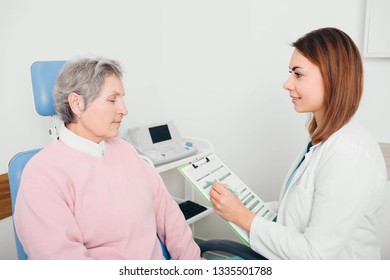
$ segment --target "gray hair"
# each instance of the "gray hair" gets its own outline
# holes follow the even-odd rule
[[[73,92],[74,92],[82,96],[85,105],[84,110],[86,109],[88,105],[100,95],[106,76],[114,75],[121,79],[122,77],[122,70],[120,64],[116,61],[103,58],[97,58],[93,59],[87,58],[80,59],[67,62],[62,68],[57,78],[54,88],[54,99],[56,111],[59,116],[65,124],[73,122],[75,117],[68,102],[68,95]]]

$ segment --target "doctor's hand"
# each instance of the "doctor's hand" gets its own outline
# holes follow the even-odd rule
[[[210,199],[214,206],[215,212],[223,218],[235,224],[240,227],[249,232],[251,224],[256,214],[246,208],[241,202],[236,195],[235,195],[229,190],[229,186],[226,184],[222,184],[216,181],[215,181],[210,191]]]

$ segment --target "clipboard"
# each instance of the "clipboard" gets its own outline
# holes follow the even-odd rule
[[[215,155],[215,154],[211,154],[195,162],[189,163],[178,168],[180,172],[209,203],[212,206],[210,199],[210,191],[212,186],[212,182],[216,180],[229,185],[230,190],[239,198],[246,208],[268,220],[275,221],[277,214],[270,208],[243,182]],[[227,223],[243,242],[245,244],[249,247],[249,236],[247,232],[233,223],[226,221]]]

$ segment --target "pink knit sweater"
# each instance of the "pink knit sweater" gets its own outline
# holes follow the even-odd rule
[[[29,259],[163,259],[161,248],[156,233],[166,245],[172,259],[200,259],[199,247],[193,242],[191,232],[179,208],[166,189],[160,177],[136,152],[128,143],[118,138],[106,141],[105,156],[98,158],[76,151],[56,139],[30,160],[24,171],[16,205],[14,219],[17,232]]]

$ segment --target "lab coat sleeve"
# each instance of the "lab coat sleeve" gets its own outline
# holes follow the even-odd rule
[[[269,259],[338,259],[341,252],[345,247],[347,241],[353,234],[364,217],[368,205],[375,191],[376,172],[372,160],[364,150],[343,145],[336,145],[331,151],[326,154],[318,165],[312,183],[316,185],[311,188],[313,192],[313,205],[309,224],[302,232],[294,228],[271,222],[257,216],[252,223],[250,231],[250,243],[252,248]]]

